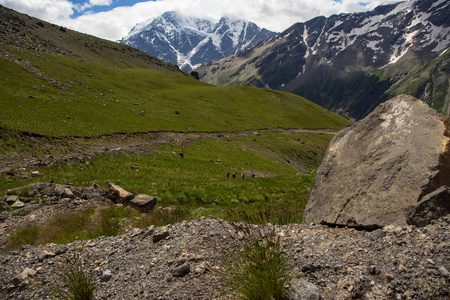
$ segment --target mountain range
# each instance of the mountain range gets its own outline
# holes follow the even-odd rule
[[[120,40],[120,43],[132,46],[171,64],[178,65],[181,70],[187,72],[199,66],[212,60],[217,60],[229,56],[253,46],[276,35],[276,33],[259,27],[254,23],[222,17],[217,23],[209,20],[185,16],[179,13],[173,11],[169,11],[158,17],[136,25],[127,36]]]
[[[449,50],[450,2],[443,0],[418,0],[396,3],[385,3],[368,12],[333,15],[329,17],[317,17],[303,23],[297,23],[278,35],[251,48],[226,58],[206,64],[198,69],[201,80],[218,85],[248,85],[296,93],[327,108],[353,119],[360,119],[369,113],[380,103],[397,94],[406,93],[420,98],[442,113],[448,115],[450,110],[449,85]]]

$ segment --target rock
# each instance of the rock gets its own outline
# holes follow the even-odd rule
[[[143,239],[149,236],[152,236],[155,230],[154,229],[154,225],[149,226],[151,227],[146,228],[141,237],[141,239]]]
[[[55,195],[62,198],[73,198],[74,196],[73,192],[68,188],[63,186],[64,185],[56,184],[55,189]]]
[[[450,278],[450,273],[444,266],[440,266],[439,265],[438,270],[441,274],[443,276],[447,278]]]
[[[14,202],[11,206],[11,208],[17,209],[20,208],[22,208],[26,205],[21,201],[18,201]]]
[[[119,186],[109,182],[108,186],[107,197],[116,202],[122,203],[130,199],[133,195],[133,194],[127,191]]]
[[[110,280],[112,276],[112,274],[111,270],[105,270],[102,275],[100,279],[102,282],[106,282]]]
[[[405,209],[415,204],[425,195],[444,185],[450,185],[450,151],[449,142],[450,122],[447,117],[440,116],[425,103],[410,96],[401,95],[382,104],[367,117],[338,133],[331,142],[322,164],[318,169],[314,187],[305,210],[304,221],[309,222],[375,229],[389,224],[406,225]]]
[[[287,291],[286,298],[288,300],[320,300],[320,292],[318,287],[310,283],[303,279],[295,278],[289,283],[289,287]]]
[[[38,272],[34,270],[27,267],[27,268],[24,269],[23,272],[14,277],[11,282],[13,285],[18,286],[28,277],[30,276],[31,277],[35,276],[37,273]]]
[[[56,184],[54,188],[54,191],[55,195],[61,197],[64,193],[64,187],[62,185],[58,184]]]
[[[19,197],[20,196],[15,195],[11,195],[9,196],[5,196],[4,198],[6,203],[10,205],[20,200]]]
[[[55,257],[56,255],[55,253],[44,250],[42,251],[40,251],[38,255],[38,260],[42,262],[45,259],[49,257]]]
[[[154,243],[156,243],[163,239],[164,239],[169,236],[169,232],[168,230],[165,230],[161,231],[157,233],[155,233],[152,237]]]
[[[42,176],[42,174],[38,171],[32,171],[31,174],[34,178],[35,177]]]
[[[409,207],[406,211],[406,215],[407,223],[411,225],[415,225],[421,227],[425,226],[431,223],[431,221],[437,219],[450,213],[450,188],[446,186],[442,186],[435,191],[429,194],[424,196],[420,202]]]
[[[187,263],[185,263],[171,270],[171,274],[175,277],[182,277],[186,275],[190,272],[190,265]]]
[[[135,198],[130,201],[130,205],[138,210],[142,212],[150,212],[155,207],[157,202],[157,198],[144,194],[137,194]]]
[[[367,232],[366,236],[369,238],[369,239],[374,240],[382,238],[386,236],[386,234],[382,229],[378,229],[373,231]]]

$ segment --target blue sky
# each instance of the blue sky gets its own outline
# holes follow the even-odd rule
[[[84,33],[111,40],[119,40],[127,35],[136,24],[150,20],[168,11],[174,10],[186,15],[213,20],[217,20],[224,16],[232,18],[244,19],[255,23],[259,26],[274,31],[281,32],[297,22],[303,22],[320,15],[328,16],[335,14],[371,10],[386,0],[382,0],[268,0],[0,0],[0,4],[31,16]]]
[[[130,7],[137,3],[142,2],[150,2],[150,0],[109,0],[111,1],[106,1],[103,3],[107,3],[109,2],[111,4],[101,5],[96,5],[79,11],[75,10],[74,14],[70,18],[75,18],[80,16],[86,13],[87,12],[94,13],[105,12],[111,10],[116,7],[121,6],[126,7]],[[89,4],[90,0],[68,0],[71,2],[76,5],[83,7],[83,5]],[[156,0],[152,0],[153,2]]]

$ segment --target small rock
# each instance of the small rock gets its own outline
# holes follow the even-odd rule
[[[143,239],[149,236],[152,236],[154,232],[154,225],[151,226],[146,229],[145,230],[142,235],[141,238],[142,239]]]
[[[25,268],[22,273],[13,278],[11,283],[16,286],[20,285],[26,278],[30,276],[31,277],[35,276],[37,273],[38,272],[34,270],[29,268]]]
[[[369,274],[374,275],[378,274],[377,273],[377,269],[376,266],[375,266],[371,265],[373,266],[369,266],[368,270]]]
[[[42,262],[45,259],[49,257],[55,257],[56,255],[55,253],[44,250],[42,251],[38,254],[38,260]]]
[[[149,212],[155,207],[157,202],[157,198],[144,194],[138,194],[135,198],[130,201],[130,205],[135,208],[142,212]]]
[[[443,266],[439,266],[438,269],[442,276],[443,276],[447,278],[449,278],[450,276],[450,272]]]
[[[26,205],[21,201],[18,201],[14,202],[11,206],[11,208],[17,209],[20,208],[22,208]]]
[[[313,284],[310,283],[305,280],[297,278],[293,278],[289,284],[289,287],[286,296],[286,300],[320,300],[320,295],[319,288]]]
[[[110,182],[108,186],[107,196],[112,200],[116,202],[122,203],[130,199],[133,195],[133,194],[127,191],[119,186],[114,184]]]
[[[171,270],[171,274],[175,277],[182,277],[186,275],[190,272],[190,265],[187,263],[185,263]]]
[[[18,201],[20,201],[19,197],[16,195],[12,195],[10,196],[5,196],[5,198],[4,198],[6,203],[10,204],[10,205]]]
[[[38,171],[32,171],[31,174],[34,178],[35,177],[42,176],[42,174]]]
[[[130,237],[132,237],[140,235],[144,232],[142,229],[138,228],[133,228],[131,232],[129,234]]]
[[[102,275],[100,279],[102,282],[106,282],[110,280],[112,276],[112,274],[111,270],[105,270]]]
[[[367,236],[370,240],[374,240],[382,238],[386,236],[386,233],[381,229],[376,229],[378,230],[371,231],[366,234]]]
[[[168,230],[164,230],[164,231],[157,233],[153,235],[153,242],[156,243],[163,239],[164,239],[169,236],[169,232]]]

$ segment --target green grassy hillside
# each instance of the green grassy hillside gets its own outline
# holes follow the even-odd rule
[[[0,67],[3,73],[0,82],[0,99],[2,108],[0,112],[0,125],[20,130],[44,135],[59,136],[73,135],[90,136],[118,132],[136,132],[161,130],[180,131],[229,131],[273,127],[296,128],[341,128],[349,123],[341,118],[298,96],[249,87],[217,87],[205,84],[181,74],[151,69],[120,69],[70,58],[41,53],[38,57],[24,52],[20,55],[35,65],[39,65],[41,71],[59,83],[53,84],[23,68],[17,68],[17,64],[0,58]]]
[[[217,87],[200,82],[181,72],[174,66],[159,61],[152,57],[132,48],[68,30],[14,12],[0,6],[1,25],[0,54],[0,126],[27,132],[50,136],[94,136],[119,132],[127,133],[164,130],[171,131],[230,131],[273,127],[296,128],[341,128],[347,125],[348,121],[298,96],[260,89],[244,87]]]

